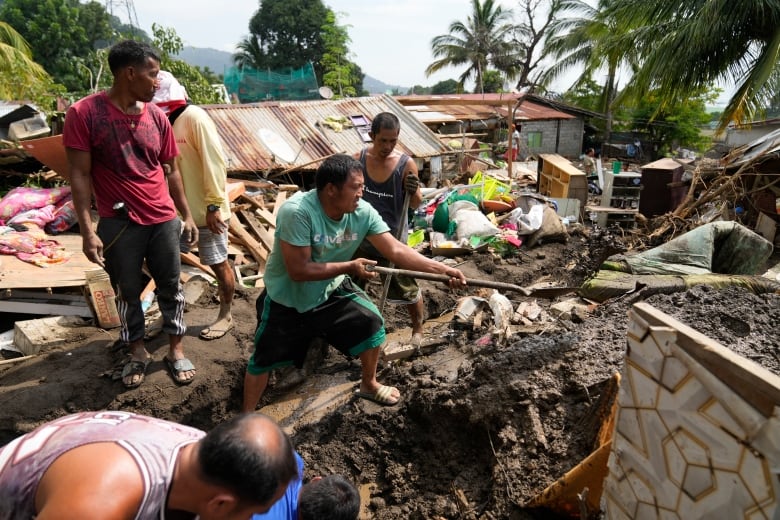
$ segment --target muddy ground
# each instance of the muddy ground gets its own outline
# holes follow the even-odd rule
[[[306,462],[307,477],[335,472],[345,474],[361,487],[365,518],[390,519],[551,518],[549,512],[525,509],[522,505],[582,460],[592,450],[599,419],[599,398],[609,377],[622,366],[626,341],[627,313],[632,302],[627,298],[594,308],[589,316],[577,312],[572,320],[552,319],[500,344],[488,336],[489,319],[478,329],[454,328],[450,317],[459,296],[439,284],[422,281],[427,313],[426,341],[440,344],[426,349],[424,355],[381,364],[380,381],[398,386],[403,395],[400,405],[385,408],[350,396],[359,379],[359,364],[329,349],[309,367],[303,383],[291,384],[301,373],[288,371],[277,375],[261,404],[262,410],[281,418]],[[208,342],[198,339],[197,334],[216,314],[217,302],[213,287],[188,309],[187,352],[199,371],[191,386],[177,387],[163,368],[166,340],[161,336],[148,341],[155,360],[142,387],[129,391],[107,376],[124,355],[112,347],[117,332],[87,327],[75,328],[67,343],[28,361],[0,366],[0,445],[46,421],[77,410],[124,409],[208,429],[239,409],[243,374],[256,322],[254,302],[259,290],[247,289],[238,293],[233,310],[236,328],[223,338]],[[754,295],[737,287],[720,291],[699,287],[684,293],[651,296],[647,302],[778,374],[780,295]],[[571,235],[567,244],[545,243],[510,259],[500,259],[486,252],[455,259],[468,277],[526,285],[544,280],[564,285],[579,285],[607,256],[622,249],[620,237],[586,230]],[[274,404],[299,402],[289,396],[312,397],[305,381],[316,379],[346,392],[319,391],[328,403],[315,419],[281,411]],[[388,331],[402,337],[407,335],[405,311],[393,306],[386,306]],[[524,298],[506,293],[516,307]],[[546,309],[552,302],[537,300]]]

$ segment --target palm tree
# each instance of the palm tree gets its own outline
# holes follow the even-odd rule
[[[698,87],[708,87],[718,82],[732,83],[737,87],[722,114],[718,129],[723,130],[731,121],[744,122],[761,113],[780,88],[780,4],[775,0],[756,0],[736,2],[728,0],[612,0],[611,15],[618,21],[633,20],[640,23],[632,33],[632,38],[640,47],[644,57],[642,65],[629,85],[627,94],[640,95],[657,86],[669,100],[679,99]]]
[[[550,35],[545,44],[545,54],[557,62],[545,72],[544,81],[548,83],[574,67],[582,67],[582,72],[575,85],[589,80],[606,68],[606,80],[604,84],[600,102],[600,109],[606,117],[605,140],[609,140],[612,127],[612,107],[617,94],[618,80],[618,72],[621,67],[635,68],[636,56],[631,47],[627,47],[621,35],[626,33],[632,25],[630,21],[621,24],[606,14],[611,0],[600,0],[598,6],[594,7],[584,0],[562,0],[559,13],[572,15],[557,19],[550,26]]]
[[[232,56],[233,62],[239,70],[250,69],[258,70],[264,68],[260,65],[265,61],[265,55],[263,50],[260,45],[258,38],[254,35],[249,35],[240,41],[237,45],[237,52]]]
[[[7,23],[0,21],[0,78],[0,98],[20,100],[31,96],[30,90],[39,82],[49,82],[50,78],[46,71],[37,63],[33,60],[29,45],[19,33]]]
[[[455,21],[450,24],[448,34],[436,36],[431,42],[433,55],[437,59],[426,68],[425,72],[428,76],[448,66],[459,67],[464,65],[468,66],[459,78],[460,86],[473,77],[479,91],[483,93],[483,76],[490,63],[496,65],[495,58],[507,54],[507,39],[513,27],[511,23],[512,11],[503,9],[492,0],[472,0],[472,13],[465,22]]]

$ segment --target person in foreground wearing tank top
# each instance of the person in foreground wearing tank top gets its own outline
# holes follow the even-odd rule
[[[99,411],[68,415],[45,424],[0,448],[0,520],[41,520],[71,518],[82,520],[125,519],[147,520],[197,518],[201,520],[222,519],[246,520],[254,514],[267,512],[284,494],[289,483],[298,477],[298,466],[292,444],[287,436],[271,418],[261,414],[243,414],[217,426],[208,433],[172,422],[121,411]]]
[[[405,154],[395,151],[400,132],[400,121],[395,114],[388,112],[381,112],[374,117],[369,135],[372,140],[370,145],[353,156],[360,161],[363,168],[365,183],[363,198],[377,210],[394,235],[405,244],[407,240],[407,224],[408,216],[403,211],[405,197],[409,197],[409,209],[415,210],[422,201],[418,171],[415,161]],[[421,344],[423,339],[424,304],[421,292],[414,278],[401,275],[392,275],[390,281],[386,302],[405,305],[409,313],[412,329],[411,343],[418,348]],[[367,241],[363,241],[357,253],[358,256],[375,260],[382,266],[388,266],[389,262]],[[365,282],[360,285],[365,289]]]

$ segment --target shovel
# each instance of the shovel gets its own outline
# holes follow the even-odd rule
[[[551,287],[529,288],[513,284],[488,280],[483,280],[466,278],[467,285],[477,287],[493,288],[505,291],[512,291],[521,293],[524,296],[530,296],[551,299],[565,294],[578,293],[579,287]],[[367,266],[367,270],[389,275],[402,275],[418,279],[422,279],[432,281],[448,282],[451,278],[447,275],[400,269],[389,268],[378,266]]]

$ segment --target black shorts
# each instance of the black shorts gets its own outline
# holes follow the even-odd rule
[[[375,304],[347,277],[325,302],[310,310],[302,313],[294,309],[272,301],[264,289],[256,302],[258,323],[254,340],[255,349],[249,360],[247,372],[253,375],[259,375],[283,367],[293,365],[301,369],[312,340],[320,338],[347,356],[357,356],[368,349],[380,347],[385,341],[384,322]]]

